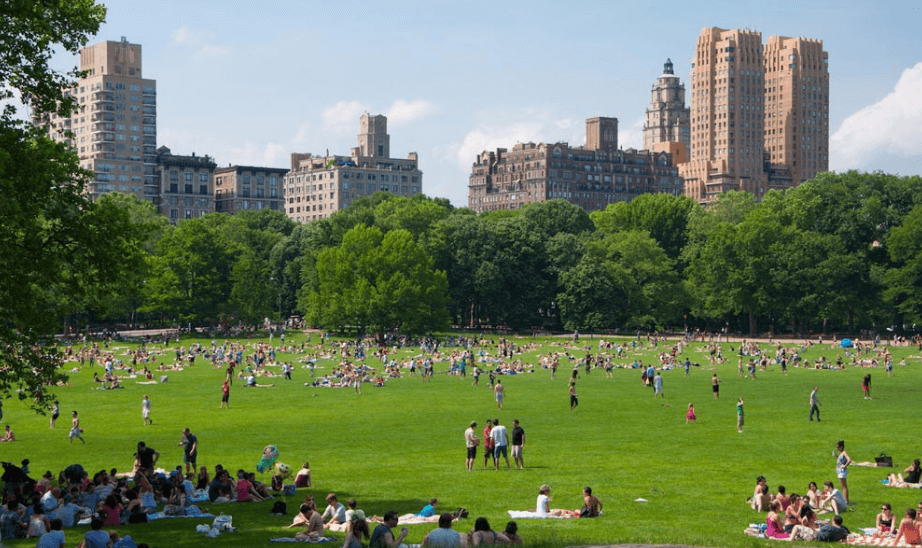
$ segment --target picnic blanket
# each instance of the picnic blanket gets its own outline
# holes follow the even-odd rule
[[[516,519],[571,519],[575,517],[570,515],[564,516],[542,515],[532,511],[518,511],[511,510],[507,511],[511,518]]]
[[[301,542],[318,543],[338,541],[338,539],[334,537],[321,537],[316,540],[304,539],[299,539],[292,537],[277,537],[275,538],[269,538],[270,542]]]

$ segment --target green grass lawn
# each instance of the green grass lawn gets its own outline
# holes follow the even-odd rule
[[[570,412],[566,382],[573,364],[564,357],[555,381],[540,365],[531,373],[501,378],[507,392],[505,408],[498,412],[485,374],[474,387],[471,377],[446,376],[447,362],[438,362],[434,381],[423,384],[418,376],[389,380],[383,389],[364,384],[360,395],[350,389],[305,387],[311,372],[296,366],[292,382],[275,377],[273,388],[248,389],[235,380],[228,409],[218,409],[224,372],[199,357],[196,366],[169,374],[169,383],[145,386],[125,378],[123,390],[97,390],[91,376],[103,368],[86,366],[71,374],[70,385],[56,389],[62,412],[56,429],[15,400],[5,401],[3,422],[11,424],[19,441],[0,445],[0,460],[16,462],[30,457],[33,477],[80,462],[91,472],[104,468],[130,469],[139,439],[163,453],[159,464],[168,469],[181,463],[180,432],[187,426],[199,437],[199,465],[254,470],[264,445],[277,444],[281,461],[296,467],[310,460],[314,487],[287,498],[289,517],[268,516],[272,502],[202,506],[232,515],[238,531],[213,542],[194,532],[195,525],[211,520],[175,519],[118,528],[138,541],[165,547],[188,547],[211,543],[232,547],[269,546],[268,538],[294,534],[285,528],[307,491],[320,503],[328,492],[337,492],[340,502],[353,497],[368,516],[394,509],[401,513],[418,512],[430,497],[438,497],[440,511],[466,507],[471,517],[455,525],[457,530],[471,530],[475,516],[484,516],[500,531],[509,519],[507,511],[533,509],[540,484],[552,486],[552,507],[578,509],[582,487],[589,485],[605,504],[604,516],[594,520],[518,520],[527,545],[553,546],[628,543],[682,543],[703,546],[756,546],[767,542],[742,535],[747,524],[765,520],[745,504],[758,475],[765,475],[773,492],[780,483],[791,492],[804,493],[809,481],[835,480],[832,452],[836,441],[843,438],[854,461],[871,461],[882,451],[892,455],[899,471],[921,454],[917,427],[922,379],[916,347],[892,347],[896,372],[890,379],[883,369],[848,367],[843,371],[790,368],[786,376],[774,365],[754,379],[737,377],[737,343],[722,344],[727,361],[716,369],[722,382],[719,401],[711,395],[711,369],[701,344],[694,344],[681,355],[701,364],[686,379],[682,368],[663,372],[666,400],[654,400],[651,388],[642,387],[639,370],[616,369],[610,379],[601,369],[580,373],[578,411]],[[484,470],[481,454],[473,472],[466,472],[463,431],[473,419],[482,427],[493,416],[509,427],[518,418],[526,431],[525,470]],[[922,491],[890,489],[879,483],[889,470],[853,467],[848,481],[855,510],[844,515],[846,527],[871,527],[882,502],[890,502],[897,516],[922,498]],[[539,354],[553,350],[583,356],[587,343],[595,354],[599,338],[582,337],[577,348],[563,338],[515,339],[517,343],[537,341],[539,348],[516,357],[534,365]],[[68,444],[71,410],[79,410],[87,444]],[[671,345],[633,351],[616,363],[648,362]],[[807,422],[809,392],[818,384],[823,422]],[[736,399],[742,395],[747,403],[745,433],[736,432]],[[144,393],[152,397],[154,425],[142,426],[141,403]],[[825,345],[801,353],[808,360],[845,353]],[[417,544],[434,525],[414,525],[406,542]],[[862,398],[860,379],[872,372],[872,401]],[[75,546],[87,528],[67,529],[67,546]],[[684,424],[688,402],[695,402],[698,424]],[[5,547],[34,546],[35,541],[3,540]],[[321,359],[318,377],[329,370],[338,360]],[[398,358],[419,354],[417,347],[398,350]],[[210,339],[182,339],[182,344],[198,341],[210,348]],[[278,358],[295,362],[301,354],[280,354]],[[381,362],[370,356],[365,363],[377,368]],[[114,343],[119,353],[131,345]]]

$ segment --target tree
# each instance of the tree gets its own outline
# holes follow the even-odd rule
[[[379,332],[399,329],[406,333],[415,334],[447,328],[447,279],[444,273],[433,268],[433,261],[407,230],[399,229],[384,234],[376,227],[357,225],[344,235],[342,245],[325,249],[318,254],[316,263],[317,277],[316,287],[311,288],[307,300],[307,317],[312,323],[333,328],[352,327],[363,333],[369,330]]]
[[[141,311],[161,314],[187,322],[213,321],[230,314],[230,298],[233,285],[231,276],[236,260],[236,244],[227,241],[221,226],[229,222],[230,215],[222,214],[212,214],[201,218],[184,220],[159,242],[157,255],[153,258],[152,273],[146,285],[146,301]]]
[[[563,327],[568,330],[582,329],[591,331],[601,327],[616,327],[623,326],[627,317],[628,297],[619,283],[623,273],[617,272],[617,266],[607,261],[600,262],[594,257],[586,256],[576,265],[560,275],[560,292],[557,297]]]
[[[97,33],[105,18],[106,8],[90,0],[69,0],[65,2],[53,0],[7,0],[4,4],[3,24],[0,28],[0,93],[0,99],[14,99],[16,95],[29,102],[34,112],[39,115],[54,112],[67,117],[76,109],[76,97],[65,97],[64,90],[73,85],[74,81],[80,74],[76,67],[67,73],[62,74],[50,68],[48,63],[57,47],[74,55]]]
[[[122,283],[100,295],[92,307],[84,307],[98,317],[119,318],[134,322],[134,314],[143,303],[145,285],[151,271],[152,261],[158,243],[163,236],[172,230],[169,220],[164,215],[160,215],[152,202],[138,199],[136,195],[115,192],[102,195],[96,204],[99,209],[113,208],[125,212],[139,245],[131,250],[132,254],[123,258],[121,263],[124,267]]]
[[[894,265],[886,271],[885,277],[888,287],[885,293],[887,299],[900,314],[904,314],[914,323],[922,322],[922,205],[917,205],[903,220],[902,225],[892,229],[888,243],[890,256]]]
[[[687,197],[667,194],[644,194],[630,201],[611,204],[604,210],[595,211],[590,216],[598,229],[611,233],[620,231],[643,230],[649,233],[672,259],[678,259],[687,242],[687,229],[690,213],[700,209],[694,201]]]
[[[592,232],[596,229],[584,208],[562,199],[554,199],[546,201],[529,204],[522,210],[522,215],[528,228],[539,233],[546,239],[562,233],[573,234],[575,235]]]
[[[36,410],[45,409],[53,398],[46,386],[66,378],[60,371],[52,333],[60,320],[76,307],[87,304],[122,281],[124,257],[131,259],[136,245],[128,217],[114,208],[100,207],[88,200],[83,192],[88,174],[80,169],[74,150],[49,139],[45,130],[16,119],[16,108],[8,103],[0,116],[0,191],[5,196],[0,208],[0,259],[5,269],[0,281],[0,370],[0,396],[7,396],[16,390],[21,401],[29,399]],[[47,63],[56,49],[75,54],[99,28],[106,10],[90,1],[12,0],[5,3],[0,36],[0,99],[28,101],[36,118],[53,112],[66,116],[75,110],[74,98],[64,96],[64,88],[70,85],[77,69],[65,75],[51,69]]]

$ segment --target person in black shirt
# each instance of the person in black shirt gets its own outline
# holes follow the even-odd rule
[[[524,429],[520,426],[519,422],[516,418],[513,422],[512,437],[512,454],[517,468],[524,469],[523,446],[525,442],[525,434]]]

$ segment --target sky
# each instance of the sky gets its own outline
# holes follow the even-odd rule
[[[922,174],[922,2],[825,0],[774,2],[743,0],[724,2],[584,0],[580,2],[508,1],[313,1],[107,0],[107,20],[92,43],[123,38],[142,46],[143,76],[157,81],[157,141],[177,154],[211,155],[219,165],[290,167],[290,153],[349,154],[356,141],[362,113],[387,115],[392,157],[406,158],[408,152],[418,152],[425,195],[448,198],[454,206],[466,206],[469,171],[478,153],[524,142],[566,142],[574,146],[585,144],[585,119],[599,115],[619,118],[619,144],[641,149],[643,124],[651,90],[668,57],[686,89],[697,37],[704,27],[743,28],[762,32],[763,42],[771,35],[802,36],[822,40],[830,60],[830,170],[839,172],[851,169],[913,175]],[[76,57],[59,53],[54,59],[55,67],[68,70],[78,63]]]

